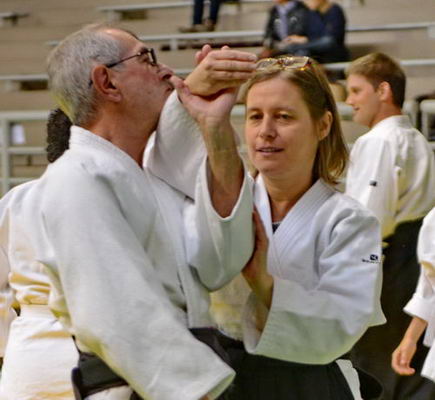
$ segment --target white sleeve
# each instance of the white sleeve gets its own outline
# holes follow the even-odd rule
[[[2,246],[0,248],[0,358],[4,357],[5,350],[9,334],[10,324],[16,316],[16,314],[12,307],[14,300],[14,296],[13,291],[9,284],[9,279],[8,279],[10,270],[8,258]]]
[[[252,217],[253,209],[253,198],[252,193],[253,181],[245,169],[244,179],[237,203],[228,217],[222,218],[214,209],[209,192],[207,164],[205,159],[198,175],[195,206],[187,210],[184,215],[186,244],[189,263],[195,268],[202,283],[210,290],[215,290],[222,287],[233,279],[247,263],[252,253],[254,244],[253,221]]]
[[[434,270],[427,270],[422,266],[420,275],[416,290],[411,299],[407,304],[404,309],[405,312],[413,316],[416,316],[423,319],[429,323],[435,315],[435,275]]]
[[[355,144],[351,151],[349,168],[346,178],[346,186],[345,193],[357,200],[373,212],[381,223],[382,232],[382,236],[385,237],[394,232],[395,217],[396,207],[398,199],[398,183],[399,171],[394,162],[394,155],[390,144],[381,138],[371,137],[369,138],[362,136]]]
[[[67,178],[68,185],[62,185],[51,180],[52,190],[44,196],[43,223],[47,244],[46,260],[41,260],[52,272],[51,276],[58,274],[70,315],[73,332],[81,349],[95,353],[112,369],[127,381],[141,397],[165,400],[196,400],[210,392],[213,399],[231,382],[234,373],[209,347],[196,340],[181,322],[157,278],[149,258],[138,238],[125,218],[111,187],[106,181],[87,177],[84,172],[70,171]]]
[[[417,251],[418,255],[419,262],[423,264],[428,270],[435,270],[435,207],[425,216],[422,227],[419,234],[418,245]]]
[[[359,212],[354,212],[337,223],[330,235],[330,241],[322,253],[318,255],[318,281],[315,289],[308,289],[296,282],[274,276],[274,283],[272,304],[268,314],[266,324],[262,332],[256,329],[256,314],[262,307],[256,297],[252,294],[245,309],[244,318],[244,336],[246,349],[252,353],[288,361],[311,364],[323,364],[330,363],[350,350],[365,331],[372,323],[373,317],[379,310],[381,282],[381,241],[379,224],[375,217]]]
[[[428,322],[424,341],[426,345],[431,346],[435,339],[435,217],[435,213],[433,210],[425,219],[419,235],[418,246],[418,257],[421,264],[421,271],[417,287],[413,296],[404,309],[406,313],[423,319]]]
[[[153,174],[184,194],[194,199],[197,176],[200,166],[206,155],[206,150],[199,127],[180,102],[175,90],[169,97],[165,104],[161,114],[155,137],[155,141],[152,148],[149,149],[146,166]]]

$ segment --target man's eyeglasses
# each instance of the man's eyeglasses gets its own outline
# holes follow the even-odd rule
[[[144,47],[142,50],[135,54],[122,59],[118,61],[112,63],[104,64],[107,68],[111,68],[124,62],[133,58],[138,57],[147,56],[147,60],[146,60],[150,65],[155,66],[157,65],[157,60],[155,52],[153,48],[148,48]]]
[[[277,68],[280,69],[303,69],[311,64],[311,58],[304,56],[283,56],[281,57],[273,58],[269,58],[263,59],[257,62],[256,69],[258,71]]]
[[[157,66],[157,58],[155,52],[153,48],[148,48],[144,47],[142,50],[137,53],[127,57],[115,62],[104,64],[107,68],[112,68],[126,61],[136,57],[141,57],[143,56],[147,58],[144,61],[153,66]],[[92,81],[90,78],[88,86],[91,87],[93,82]]]

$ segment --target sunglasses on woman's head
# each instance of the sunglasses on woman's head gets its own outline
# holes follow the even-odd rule
[[[263,59],[257,62],[256,70],[263,70],[276,68],[281,69],[303,69],[311,64],[311,59],[306,56],[283,56],[275,58],[269,58]]]

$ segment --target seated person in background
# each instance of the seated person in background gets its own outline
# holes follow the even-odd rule
[[[308,31],[306,39],[300,37],[300,49],[305,49],[311,57],[322,63],[345,61],[349,60],[349,53],[344,43],[345,42],[346,20],[343,10],[340,5],[334,3],[328,0],[305,0],[305,3],[311,11],[309,15]]]
[[[413,296],[404,309],[406,313],[410,314],[413,318],[399,346],[394,352],[392,356],[392,368],[400,375],[413,375],[416,370],[410,366],[417,349],[417,343],[425,330],[424,344],[431,348],[426,359],[421,372],[422,376],[435,381],[435,347],[433,346],[435,335],[435,315],[433,311],[435,308],[435,207],[431,212],[424,218],[423,225],[419,235],[417,252],[421,267],[421,271],[417,289]]]
[[[177,30],[182,33],[188,33],[199,32],[214,31],[218,18],[219,11],[222,0],[210,0],[209,5],[209,17],[203,21],[204,5],[204,0],[194,0],[193,8],[192,25],[187,27],[181,27]]]
[[[298,1],[283,1],[277,0],[277,5],[271,11],[265,37],[274,39],[266,44],[268,51],[263,51],[261,56],[265,57],[276,56],[283,54],[291,54],[311,57],[322,63],[344,61],[349,60],[349,54],[344,44],[346,21],[342,8],[338,5],[327,0],[307,0],[303,3]],[[280,17],[285,9],[287,18]]]
[[[272,0],[275,4],[270,10],[268,20],[266,25],[263,44],[264,48],[260,54],[260,58],[270,57],[287,53],[288,40],[294,37],[299,37],[306,36],[308,31],[308,19],[309,11],[302,1],[296,0]]]

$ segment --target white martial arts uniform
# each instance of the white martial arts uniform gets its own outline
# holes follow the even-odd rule
[[[17,315],[13,307],[14,304],[17,307],[14,293],[9,284],[9,275],[10,271],[9,262],[5,249],[0,246],[0,357],[3,358],[5,353],[6,344],[7,344],[11,322],[15,319]],[[3,205],[0,211],[1,213],[5,208],[7,195],[5,195],[2,200]],[[3,232],[1,232],[0,240],[3,242],[4,238]]]
[[[214,311],[221,329],[233,337],[238,337],[235,319],[243,302],[240,296],[248,296],[242,314],[242,336],[246,350],[253,355],[269,357],[268,359],[243,357],[237,369],[241,377],[236,383],[241,388],[232,398],[263,398],[268,389],[274,392],[268,398],[284,399],[289,391],[295,391],[295,399],[315,399],[322,390],[326,398],[343,398],[343,384],[337,382],[331,371],[319,375],[315,366],[330,364],[350,350],[353,345],[369,326],[381,324],[385,321],[380,307],[381,265],[381,240],[379,224],[374,216],[352,199],[336,191],[319,179],[288,213],[275,232],[273,232],[269,199],[263,180],[259,175],[255,185],[255,204],[262,218],[269,241],[268,268],[274,279],[272,306],[268,311],[240,280],[236,280],[215,295]],[[360,399],[358,377],[348,361],[340,361],[339,366],[345,377],[355,399]],[[242,395],[250,386],[262,391],[263,395],[252,394]],[[257,322],[259,317],[266,320],[264,329],[259,331]],[[230,350],[236,360],[241,357],[239,351]],[[270,359],[287,361],[288,365],[275,363]],[[268,383],[279,370],[283,374]],[[266,373],[270,375],[263,382],[261,376]],[[292,373],[300,377],[291,381]],[[289,368],[288,376],[283,372],[284,368]],[[309,388],[317,387],[319,391],[314,392]],[[321,381],[312,381],[318,375]],[[254,368],[259,368],[258,377]],[[262,390],[261,385],[270,387]]]
[[[356,199],[375,213],[381,224],[383,238],[392,235],[398,225],[404,222],[417,220],[423,218],[432,208],[435,204],[435,166],[434,155],[426,139],[419,131],[412,127],[408,116],[401,115],[387,118],[381,121],[356,141],[351,151],[349,168],[346,179],[346,194]]]
[[[13,313],[11,297],[17,301],[20,309],[20,316],[13,319],[8,336],[10,317],[1,324],[2,330],[0,334],[4,342],[8,338],[0,383],[0,400],[45,400],[49,398],[64,400],[74,399],[71,383],[71,370],[77,364],[78,354],[71,337],[47,306],[50,287],[49,280],[42,265],[35,260],[35,254],[28,244],[28,239],[25,231],[18,229],[17,225],[9,223],[11,207],[15,201],[19,203],[25,194],[37,181],[31,181],[13,189],[4,196],[0,202],[1,269],[0,284],[2,288],[2,295],[0,299],[0,308],[4,317]]]
[[[409,376],[398,376],[391,368],[391,354],[398,345],[409,323],[409,317],[403,313],[403,308],[409,300],[416,287],[419,271],[416,253],[416,242],[422,218],[431,210],[435,203],[435,164],[433,152],[424,136],[412,126],[407,116],[400,115],[388,117],[379,122],[367,133],[358,139],[352,149],[350,156],[350,164],[346,180],[346,193],[371,210],[381,222],[382,236],[385,243],[383,268],[384,274],[382,290],[382,308],[387,319],[386,325],[369,329],[352,352],[352,360],[356,366],[375,376],[383,386],[382,400],[398,400],[412,398],[432,398],[435,394],[435,385],[422,379],[419,373]],[[426,349],[419,344],[414,360],[416,369],[419,370],[420,361],[424,360]]]
[[[431,348],[426,359],[421,372],[423,376],[435,381],[435,286],[435,207],[425,218],[420,233],[418,243],[418,256],[421,267],[421,272],[417,288],[415,293],[404,309],[408,314],[422,318],[428,323],[425,334],[424,340],[424,344]]]
[[[326,364],[347,352],[369,326],[385,323],[380,306],[381,269],[380,264],[381,242],[379,225],[375,217],[353,200],[337,192],[321,181],[317,182],[288,214],[276,233],[272,235],[268,196],[260,177],[255,187],[255,202],[266,226],[270,242],[269,248],[271,268],[278,289],[274,293],[272,308],[265,330],[262,334],[255,327],[255,308],[260,306],[252,295],[244,313],[242,309],[251,291],[240,275],[225,287],[214,293],[213,315],[219,326],[227,335],[236,339],[245,339],[245,345],[250,352],[299,363]],[[343,361],[340,366],[357,398],[354,370],[348,367],[350,363]],[[166,157],[182,157],[181,152],[174,153],[174,147],[166,146]],[[283,245],[289,253],[279,252],[277,268],[275,249]],[[281,302],[288,305],[287,309],[281,307]],[[252,382],[254,390],[258,382]],[[194,141],[194,136],[185,139]],[[243,333],[240,324],[243,319]]]
[[[198,174],[195,207],[185,194],[172,188],[147,170],[143,170],[123,151],[101,138],[78,127],[73,127],[69,150],[51,166],[14,209],[11,224],[25,224],[37,253],[36,258],[46,266],[54,288],[50,295],[50,306],[61,321],[76,338],[79,348],[100,357],[142,397],[161,400],[196,399],[208,393],[213,398],[219,395],[233,378],[233,371],[217,357],[213,350],[193,338],[186,328],[210,326],[208,289],[216,289],[233,277],[247,261],[252,249],[252,200],[246,176],[239,200],[230,217],[220,218],[211,206],[208,192],[205,162]]]
[[[251,353],[293,362],[311,364],[325,364],[333,361],[348,351],[369,326],[384,323],[379,300],[381,276],[380,260],[381,255],[379,226],[375,218],[355,201],[337,192],[320,179],[311,187],[288,213],[277,230],[273,233],[268,193],[260,176],[255,185],[255,203],[263,221],[269,239],[268,268],[274,279],[273,299],[263,331],[258,331],[256,327],[256,313],[263,307],[254,295],[250,296],[243,316],[245,348]]]

